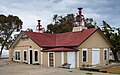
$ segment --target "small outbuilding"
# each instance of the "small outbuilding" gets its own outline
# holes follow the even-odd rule
[[[12,45],[9,51],[9,59],[13,61],[20,62],[22,63],[23,62],[30,64],[33,64],[38,63],[41,65],[45,66],[49,66],[58,67],[64,64],[64,63],[68,63],[71,64],[70,68],[79,68],[80,66],[87,65],[104,65],[109,63],[109,52],[111,45],[104,35],[103,34],[100,29],[96,28],[93,28],[89,29],[84,29],[80,31],[74,32],[70,32],[58,34],[40,33],[36,32],[22,31],[15,41]]]

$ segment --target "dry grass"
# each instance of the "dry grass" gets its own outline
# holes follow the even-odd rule
[[[120,75],[120,66],[111,66],[113,67],[109,67],[101,69],[103,71],[107,71],[108,73],[119,74]]]

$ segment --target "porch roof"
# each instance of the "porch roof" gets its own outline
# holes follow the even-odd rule
[[[64,51],[62,52],[71,51],[78,51],[78,50],[74,48],[69,48],[59,47],[57,48],[52,48],[45,50],[41,50],[44,52],[61,52]]]

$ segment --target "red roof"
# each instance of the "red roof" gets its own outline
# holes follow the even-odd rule
[[[30,38],[37,44],[40,46],[45,47],[67,47],[74,46],[78,46],[93,34],[97,29],[96,28],[93,28],[89,29],[77,32],[70,32],[58,34],[41,33],[33,32],[24,31],[25,34]]]
[[[61,47],[57,48],[52,48],[45,50],[42,51],[51,51],[55,52],[64,51],[77,51],[77,49],[73,48],[66,48]]]

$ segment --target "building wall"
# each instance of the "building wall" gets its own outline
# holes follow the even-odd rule
[[[9,60],[12,61],[13,59],[13,53],[12,49],[9,49]]]
[[[67,52],[64,52],[64,63],[67,63]]]
[[[55,52],[55,67],[60,67],[62,64],[62,57],[61,59],[62,55],[61,57],[61,52]]]
[[[55,63],[55,67],[59,67],[62,66],[62,53],[60,52],[54,52],[55,56],[55,60],[54,58]],[[48,66],[49,61],[47,60],[49,60],[48,55],[49,52],[43,52],[43,66]],[[64,52],[64,63],[67,63],[67,52]],[[75,52],[75,67],[77,67],[77,52]]]
[[[109,53],[109,50],[110,46],[99,32],[100,31],[97,31],[92,35],[78,47],[79,51],[79,57],[80,55],[79,61],[80,59],[79,64],[81,66],[85,64],[86,65],[91,65],[92,61],[92,48],[99,48],[100,50],[100,65],[103,65],[108,63],[109,59],[109,54],[108,56],[108,60],[106,61],[104,61],[103,56],[103,49],[106,48],[108,49],[108,51],[107,53]],[[87,48],[88,50],[88,61],[84,63],[82,61],[82,48]]]
[[[48,52],[43,52],[43,66],[48,66]]]
[[[14,52],[16,50],[20,50],[20,61],[18,62],[23,62],[23,50],[27,50],[27,64],[28,62],[29,57],[28,59],[29,56],[29,52],[28,54],[29,50],[33,50],[32,52],[33,58],[33,64],[34,62],[34,50],[39,50],[38,51],[38,61],[40,64],[41,58],[40,59],[41,55],[40,57],[41,52],[40,54],[41,50],[40,52],[41,48],[40,47],[29,38],[29,39],[24,40],[20,39],[16,44],[15,46],[10,49],[10,57],[9,55],[10,58],[8,59],[12,60],[12,58],[14,62],[15,61],[15,57]]]
[[[103,61],[104,56],[103,55],[104,51],[103,48],[100,48],[100,64],[104,64],[104,59]]]
[[[103,37],[104,36],[100,35],[99,31],[97,31],[92,35],[78,47],[81,48],[109,48],[110,46]]]
[[[54,52],[55,56],[55,60],[54,58],[55,62],[55,67],[59,67],[62,66],[62,53],[60,52]],[[50,52],[43,52],[43,64],[44,66],[48,66],[48,62],[49,64],[48,59],[48,53]],[[67,63],[67,52],[64,52],[64,63]]]

